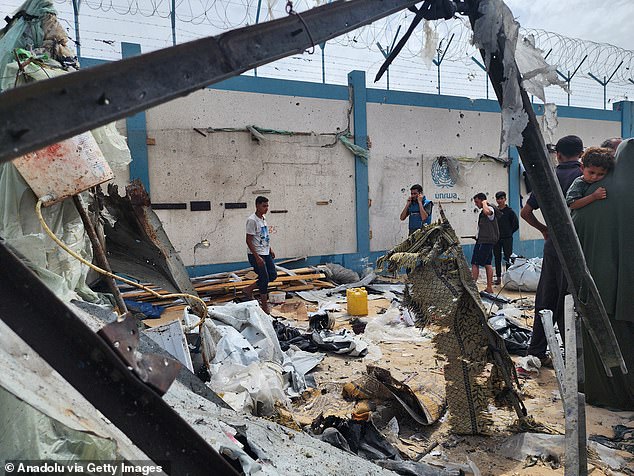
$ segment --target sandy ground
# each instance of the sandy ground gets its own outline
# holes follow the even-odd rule
[[[491,408],[494,422],[489,436],[453,436],[445,417],[430,427],[417,424],[396,405],[380,403],[374,409],[371,418],[380,430],[384,431],[389,420],[396,415],[400,430],[397,445],[404,457],[417,460],[423,455],[464,465],[470,459],[483,475],[564,475],[564,468],[541,461],[516,461],[500,455],[499,446],[513,433],[509,428],[516,419],[515,414],[505,409]],[[321,413],[350,417],[356,403],[344,401],[341,392],[344,385],[364,375],[367,364],[374,364],[390,370],[395,378],[402,380],[423,380],[433,396],[444,395],[444,380],[441,363],[436,360],[429,336],[421,342],[377,343],[383,356],[375,363],[367,359],[328,355],[314,372],[319,391],[312,392],[292,405],[296,421],[304,426]],[[564,434],[564,413],[553,369],[542,368],[539,374],[523,381],[523,398],[529,414],[555,432]],[[634,413],[615,412],[587,405],[587,435],[599,434],[612,437],[612,427],[617,424],[634,425]],[[295,298],[282,309],[279,304],[273,313],[293,319],[297,327],[307,328],[308,324],[303,304],[291,304],[299,298]],[[530,308],[534,295],[503,291],[501,295],[514,299],[522,296],[528,325],[532,324],[532,312]],[[369,315],[363,319],[369,321],[378,317],[390,305],[386,299],[370,301]],[[336,328],[349,327],[351,316],[347,315],[344,303],[342,312],[336,313]],[[590,464],[589,469],[591,475],[606,475],[617,474]],[[310,312],[315,310],[315,305],[308,304],[304,307]],[[412,335],[419,335],[420,331],[412,327]],[[620,452],[620,456],[631,457],[630,453]],[[634,469],[634,461],[629,462]]]

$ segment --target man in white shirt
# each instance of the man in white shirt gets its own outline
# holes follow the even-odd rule
[[[274,262],[275,254],[270,246],[270,236],[268,227],[265,217],[269,207],[269,199],[263,196],[257,196],[255,203],[256,211],[248,217],[246,224],[246,242],[248,249],[248,259],[258,276],[257,282],[246,287],[243,291],[248,298],[253,299],[253,291],[257,285],[260,292],[260,305],[265,312],[269,314],[268,295],[268,283],[273,281],[277,278],[277,274]]]

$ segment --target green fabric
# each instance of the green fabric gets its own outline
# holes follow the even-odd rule
[[[569,206],[575,201],[586,196],[588,188],[592,185],[588,183],[583,180],[583,176],[579,176],[573,181],[566,194],[566,202]]]
[[[57,13],[51,0],[28,0],[19,8],[18,12],[22,11],[31,16],[36,17],[34,20],[27,20],[23,17],[17,19],[0,32],[0,72],[4,76],[4,71],[7,64],[14,60],[14,49],[19,48],[28,49],[41,46],[43,39],[43,33],[40,22],[40,16],[48,13],[56,15]],[[24,35],[28,27],[30,35]]]
[[[583,248],[588,266],[603,300],[607,313],[617,320],[634,321],[634,300],[632,296],[634,289],[634,210],[632,204],[632,187],[634,183],[634,139],[628,139],[618,149],[614,171],[601,180],[588,188],[586,195],[591,193],[599,187],[606,187],[607,199],[599,200],[573,212],[573,221]]]
[[[634,210],[631,190],[634,183],[634,139],[629,139],[622,143],[617,152],[615,170],[599,182],[591,185],[585,194],[591,193],[600,186],[607,188],[607,199],[599,200],[573,212],[573,221],[583,248],[588,267],[601,296],[629,371],[628,375],[622,375],[618,369],[612,369],[614,377],[608,378],[602,368],[597,351],[588,339],[584,338],[584,352],[586,379],[586,398],[589,403],[623,409],[634,409],[634,298]]]
[[[366,149],[353,143],[344,135],[339,135],[339,141],[346,147],[355,155],[362,159],[366,164],[370,154],[368,149]]]

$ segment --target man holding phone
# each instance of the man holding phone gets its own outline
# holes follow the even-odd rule
[[[415,231],[430,223],[432,214],[433,202],[429,201],[423,194],[422,185],[416,184],[410,188],[410,196],[407,200],[405,206],[400,215],[400,220],[403,221],[409,216],[409,234],[411,235]]]

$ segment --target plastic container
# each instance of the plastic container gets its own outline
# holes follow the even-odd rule
[[[347,311],[349,315],[358,316],[363,316],[368,315],[368,304],[367,291],[363,288],[351,288],[346,290],[347,306]]]
[[[286,294],[285,292],[277,291],[273,291],[269,293],[269,302],[273,304],[280,304],[285,303],[286,298]]]

